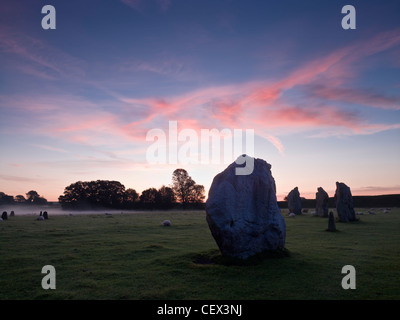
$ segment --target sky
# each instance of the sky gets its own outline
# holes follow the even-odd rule
[[[180,137],[189,131],[193,138],[178,142],[177,151],[199,160],[201,156],[201,131],[215,129],[226,132],[254,130],[254,156],[270,163],[279,201],[297,186],[302,197],[314,198],[318,187],[323,187],[333,197],[337,181],[346,183],[355,195],[400,194],[400,2],[388,0],[245,1],[239,0],[94,0],[77,1],[1,0],[0,9],[0,191],[14,196],[35,190],[49,201],[57,201],[66,186],[77,181],[116,180],[140,193],[145,189],[170,184],[175,168],[184,168],[194,180],[208,191],[215,175],[224,170],[241,152],[212,163],[173,163],[167,155],[165,163],[152,163],[148,157],[149,148],[163,141],[149,139],[148,134],[154,129],[165,133],[167,152],[174,150],[170,142],[170,123],[176,123]],[[342,29],[342,6],[352,4],[356,11],[356,29]],[[44,5],[53,5],[56,11],[56,29],[42,29],[42,20],[46,15],[41,12]],[[243,154],[247,145],[243,140]]]

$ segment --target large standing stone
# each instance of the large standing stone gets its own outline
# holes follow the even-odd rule
[[[336,182],[336,191],[335,195],[337,214],[338,212],[339,221],[344,222],[348,222],[356,220],[354,208],[353,204],[353,200],[350,188],[346,184],[342,183]]]
[[[299,215],[302,213],[302,206],[300,196],[300,194],[298,190],[298,187],[295,187],[294,189],[290,191],[287,197],[288,207],[289,211]]]
[[[214,177],[206,204],[206,218],[212,234],[223,255],[244,259],[265,251],[272,251],[284,248],[286,231],[285,221],[280,212],[277,202],[276,196],[275,181],[271,174],[271,165],[261,159],[254,159],[254,169],[250,175],[235,175],[235,168],[242,167],[234,162],[223,171]]]
[[[328,204],[329,196],[325,190],[321,187],[320,186],[317,190],[319,191],[316,193],[316,215],[322,217],[328,217],[328,211],[329,209]]]
[[[7,220],[8,216],[7,212],[5,210],[2,214],[1,218],[4,220]]]

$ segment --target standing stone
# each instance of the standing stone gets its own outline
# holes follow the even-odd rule
[[[322,217],[328,217],[328,209],[329,211],[328,204],[329,196],[325,190],[321,187],[320,186],[317,190],[319,191],[316,193],[316,215]]]
[[[346,184],[342,183],[336,182],[336,191],[335,195],[337,214],[338,212],[339,221],[344,222],[348,222],[356,220],[352,196],[350,188]]]
[[[10,213],[10,217],[14,217],[15,215],[14,211],[11,211]]]
[[[298,187],[296,187],[288,194],[287,199],[289,211],[295,213],[296,215],[300,215],[302,212],[302,206],[300,196],[300,194],[298,190]]]
[[[8,216],[7,217],[7,213],[5,210],[2,214],[1,218],[4,220],[7,220]]]
[[[337,231],[335,224],[335,222],[333,212],[330,212],[329,215],[328,225],[328,229],[326,231],[334,232]]]
[[[47,211],[44,211],[43,214],[44,219],[48,220],[46,219],[48,219],[48,215]]]
[[[285,220],[280,212],[276,197],[275,181],[271,174],[271,165],[261,159],[254,159],[244,155],[242,157],[254,160],[254,167],[252,173],[247,175],[235,175],[235,169],[243,166],[234,162],[223,171],[214,177],[206,204],[206,218],[211,232],[222,254],[227,256],[244,259],[263,252],[284,249],[286,232]]]

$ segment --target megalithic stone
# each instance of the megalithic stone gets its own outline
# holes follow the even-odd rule
[[[288,207],[289,211],[299,215],[302,213],[302,206],[300,196],[300,194],[298,190],[298,187],[295,187],[294,189],[289,192],[287,199],[288,203]]]
[[[346,184],[342,183],[336,182],[336,194],[335,192],[336,207],[339,219],[342,222],[348,222],[356,220],[353,202],[353,199],[350,188]]]
[[[271,165],[261,159],[254,159],[254,167],[252,173],[247,175],[235,175],[236,169],[239,165],[235,162],[228,166],[225,170],[214,177],[206,204],[206,218],[211,232],[222,254],[231,257],[244,259],[263,252],[284,249],[285,244],[286,228],[285,221],[279,209],[276,197],[275,182],[271,172]]]
[[[333,212],[330,212],[329,214],[328,227],[327,231],[331,231],[332,232],[337,231],[335,224],[334,216]]]
[[[320,186],[317,190],[319,191],[316,193],[316,215],[322,217],[328,217],[328,211],[329,209],[328,204],[329,196],[325,190],[321,187]]]

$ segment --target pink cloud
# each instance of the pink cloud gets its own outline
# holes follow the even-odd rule
[[[323,57],[306,63],[279,79],[272,81],[256,81],[233,85],[217,86],[195,90],[183,94],[164,97],[131,98],[115,95],[110,103],[116,111],[110,112],[102,109],[102,106],[85,99],[66,95],[39,97],[20,96],[14,102],[11,97],[6,101],[0,97],[0,103],[23,111],[30,111],[41,125],[34,131],[43,134],[47,134],[77,143],[91,143],[100,144],[114,141],[144,143],[147,130],[160,127],[166,129],[170,120],[178,121],[182,129],[189,127],[196,130],[204,128],[228,128],[255,129],[255,133],[267,139],[282,153],[284,147],[277,135],[308,131],[318,131],[319,135],[336,134],[369,134],[385,130],[398,129],[398,124],[381,124],[367,121],[361,117],[359,113],[346,111],[338,106],[333,105],[331,101],[337,101],[371,105],[376,107],[399,110],[399,98],[386,96],[378,92],[343,87],[348,79],[347,73],[352,64],[365,57],[391,48],[400,44],[398,29],[346,47],[341,48]],[[50,59],[45,59],[44,53],[47,49],[54,50],[40,41],[29,39],[26,47],[8,35],[0,32],[0,46],[8,52],[14,53],[39,67],[24,72],[40,76],[39,71],[46,70],[42,76],[53,75],[48,70],[64,75],[66,64],[74,59],[65,54],[60,56],[60,66]],[[293,88],[300,89],[305,95],[301,101],[292,102],[286,93]],[[152,72],[169,72],[162,62]],[[139,7],[140,1],[125,0],[126,4]],[[151,69],[151,65],[139,64],[138,68]],[[31,125],[25,124],[28,129],[32,129]]]
[[[164,124],[171,120],[177,120],[183,123],[189,119],[198,119],[190,125],[200,128],[205,122],[207,126],[238,128],[246,128],[251,127],[256,129],[256,133],[267,138],[282,153],[285,148],[273,132],[285,130],[285,134],[293,132],[319,130],[321,135],[344,134],[369,134],[398,128],[397,124],[393,125],[370,123],[361,117],[359,113],[344,110],[338,106],[331,105],[324,101],[317,104],[314,97],[325,100],[338,100],[348,102],[367,103],[377,107],[397,109],[398,98],[390,98],[378,93],[372,93],[366,90],[342,89],[337,85],[342,85],[349,79],[348,72],[354,62],[367,56],[398,45],[400,41],[395,31],[383,34],[382,40],[378,35],[367,43],[362,42],[336,50],[330,54],[319,59],[306,63],[277,81],[244,83],[246,84],[214,87],[194,91],[183,95],[166,98],[150,99],[125,99],[125,102],[146,105],[151,115],[134,123],[143,128],[157,121],[164,120]],[[302,102],[303,106],[290,102],[285,95],[288,90],[299,87],[306,95]],[[322,84],[334,85],[333,89]],[[202,113],[207,116],[202,119]]]
[[[345,102],[385,109],[400,110],[400,97],[388,96],[375,91],[375,90],[360,89],[337,87],[330,87],[319,85],[321,86],[314,86],[309,88],[311,95],[319,97],[325,99]]]
[[[276,137],[270,134],[265,134],[264,137],[282,154],[284,154],[284,151],[285,149],[282,143],[279,138]]]

